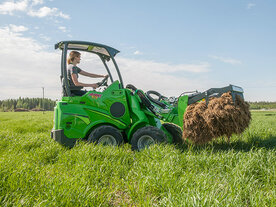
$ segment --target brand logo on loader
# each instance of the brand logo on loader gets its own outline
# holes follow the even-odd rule
[[[88,95],[92,97],[90,98],[96,99],[101,98],[102,94],[89,93],[91,94]]]

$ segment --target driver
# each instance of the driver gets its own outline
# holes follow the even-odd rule
[[[71,51],[67,60],[68,66],[68,73],[69,85],[72,86],[93,87],[91,88],[95,89],[99,87],[100,86],[96,83],[92,84],[82,83],[78,81],[78,74],[93,78],[104,78],[109,76],[107,75],[100,75],[87,72],[77,67],[77,64],[79,64],[81,59],[81,55],[79,52],[75,51]],[[76,95],[83,95],[87,92],[86,91],[82,91],[81,90],[72,92]]]

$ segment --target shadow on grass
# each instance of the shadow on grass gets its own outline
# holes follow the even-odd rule
[[[206,149],[211,149],[215,152],[216,151],[227,151],[229,150],[242,151],[246,152],[251,150],[252,149],[259,149],[263,148],[268,149],[272,149],[276,148],[276,139],[275,135],[270,137],[266,139],[262,139],[261,137],[254,137],[248,142],[243,141],[239,140],[228,143],[224,141],[209,143],[211,144],[197,145],[190,144],[184,143],[186,144],[176,146],[176,148],[182,151],[186,150],[191,148],[196,151],[200,151]]]
[[[221,140],[214,141],[214,142],[201,145],[197,145],[189,144],[187,142],[183,144],[174,145],[176,149],[177,149],[184,152],[185,151],[189,150],[200,151],[208,149],[208,150],[212,150],[213,152],[220,151],[228,151],[233,150],[238,151],[242,151],[246,152],[251,150],[252,149],[259,149],[263,148],[268,149],[272,149],[276,148],[276,136],[271,136],[265,139],[257,136],[252,138],[247,142],[240,140],[230,141],[230,144],[225,141],[221,139]],[[88,144],[92,144],[87,142],[87,140],[83,140],[81,139],[79,140],[78,140],[75,146],[70,147],[62,146],[65,149],[69,150],[74,148],[78,146],[82,146]]]

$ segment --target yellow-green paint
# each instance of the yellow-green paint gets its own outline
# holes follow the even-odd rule
[[[78,119],[79,118],[80,119],[88,125],[90,122],[89,118],[88,118],[81,116],[76,115]]]
[[[123,126],[124,127],[128,126],[124,123],[118,120],[117,120],[106,114],[95,110],[89,109],[85,109],[89,111],[90,111],[99,115],[101,115],[119,124]]]

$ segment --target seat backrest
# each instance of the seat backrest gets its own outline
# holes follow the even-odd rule
[[[65,78],[61,76],[62,91],[62,95],[63,97],[66,96],[64,97],[69,96],[72,94],[67,94],[67,92],[65,91],[69,91],[65,89],[67,88],[65,87],[69,87],[69,83],[68,79],[67,82]]]
[[[72,96],[74,91],[79,91],[84,87],[80,86],[74,86],[70,85],[70,81],[67,79],[61,76],[60,79],[61,77],[62,89],[62,96]],[[66,90],[67,86],[69,90]],[[65,91],[69,91],[69,95],[67,92]]]

